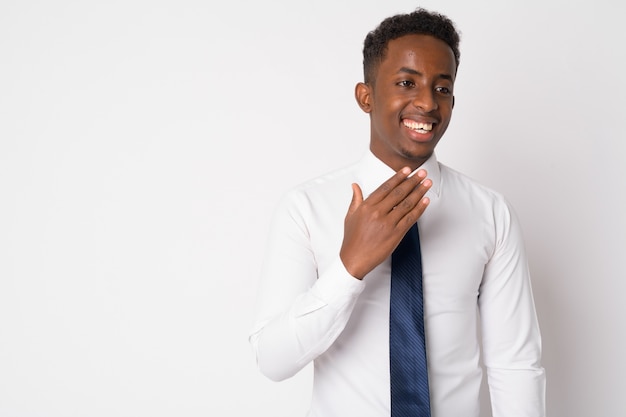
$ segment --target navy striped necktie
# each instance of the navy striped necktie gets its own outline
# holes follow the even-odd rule
[[[389,341],[390,355],[391,417],[430,417],[429,391],[426,354],[423,309],[421,256],[417,224],[414,223],[392,255],[390,314],[390,337]]]

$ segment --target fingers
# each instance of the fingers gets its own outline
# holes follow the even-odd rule
[[[348,211],[348,215],[349,215],[353,214],[363,201],[363,196],[362,191],[359,185],[355,183],[352,184],[352,189],[353,193],[351,202]]]
[[[404,195],[404,191],[390,194],[389,198],[394,197],[392,201],[396,202],[389,215],[395,220],[396,224],[401,226],[403,228],[408,228],[421,216],[430,202],[429,198],[425,196],[426,192],[432,187],[432,181],[429,179],[425,179],[412,188],[405,197],[398,201],[396,196]]]
[[[421,169],[411,175],[409,168],[403,168],[383,184],[370,195],[367,200],[369,204],[376,205],[384,212],[388,212],[394,211],[394,216],[399,219],[416,208],[423,210],[429,202],[422,202],[423,197],[432,185],[432,181],[426,178],[427,172]]]
[[[410,169],[407,167],[405,167],[398,171],[390,178],[378,187],[368,198],[372,203],[377,204],[389,195],[399,185],[404,182],[408,178],[411,173]],[[411,178],[418,174],[419,172],[414,175]]]
[[[417,200],[416,204],[412,205],[412,208],[408,209],[411,205],[410,203],[401,203],[401,206],[407,207],[407,211],[403,212],[398,208],[393,211],[398,213],[397,224],[400,228],[408,230],[421,216],[429,205],[430,201],[429,197],[423,197],[423,193],[420,198]]]

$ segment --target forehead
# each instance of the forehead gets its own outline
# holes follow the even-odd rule
[[[379,70],[394,71],[402,67],[408,67],[426,69],[430,69],[442,73],[454,75],[456,71],[456,63],[453,51],[445,42],[430,35],[412,34],[400,37],[389,41],[386,52],[381,62]]]

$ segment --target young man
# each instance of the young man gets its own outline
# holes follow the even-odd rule
[[[423,291],[423,318],[427,371],[417,371],[413,378],[426,380],[426,405],[403,415],[443,417],[479,417],[480,359],[481,346],[488,379],[494,417],[544,416],[545,375],[540,363],[540,337],[519,224],[503,197],[438,162],[433,151],[449,125],[454,103],[454,83],[459,61],[459,37],[452,22],[444,16],[419,9],[412,13],[389,18],[366,37],[364,49],[364,82],[355,86],[358,105],[371,117],[370,151],[356,164],[302,185],[288,194],[277,209],[263,274],[258,320],[250,338],[262,373],[274,380],[289,378],[313,360],[315,377],[310,416],[323,417],[396,417],[395,397],[389,392],[411,386],[413,381],[398,383],[391,377],[390,312],[400,303],[392,291],[392,253],[417,221]],[[401,342],[402,347],[415,350],[409,343]]]

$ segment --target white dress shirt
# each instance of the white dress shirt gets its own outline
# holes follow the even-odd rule
[[[434,184],[428,193],[431,203],[418,221],[423,267],[424,311],[432,417],[479,417],[479,392],[482,376],[480,354],[486,368],[494,417],[540,417],[545,415],[545,375],[540,363],[541,343],[521,231],[513,212],[502,196],[438,162],[434,155],[422,166]],[[272,380],[282,380],[290,377],[314,360],[314,385],[309,417],[381,417],[390,415],[389,366],[389,348],[390,258],[359,281],[349,274],[339,258],[345,216],[352,197],[351,183],[359,183],[366,197],[395,172],[369,152],[357,164],[305,183],[288,193],[279,205],[274,218],[260,289],[257,321],[250,338],[261,372]]]

